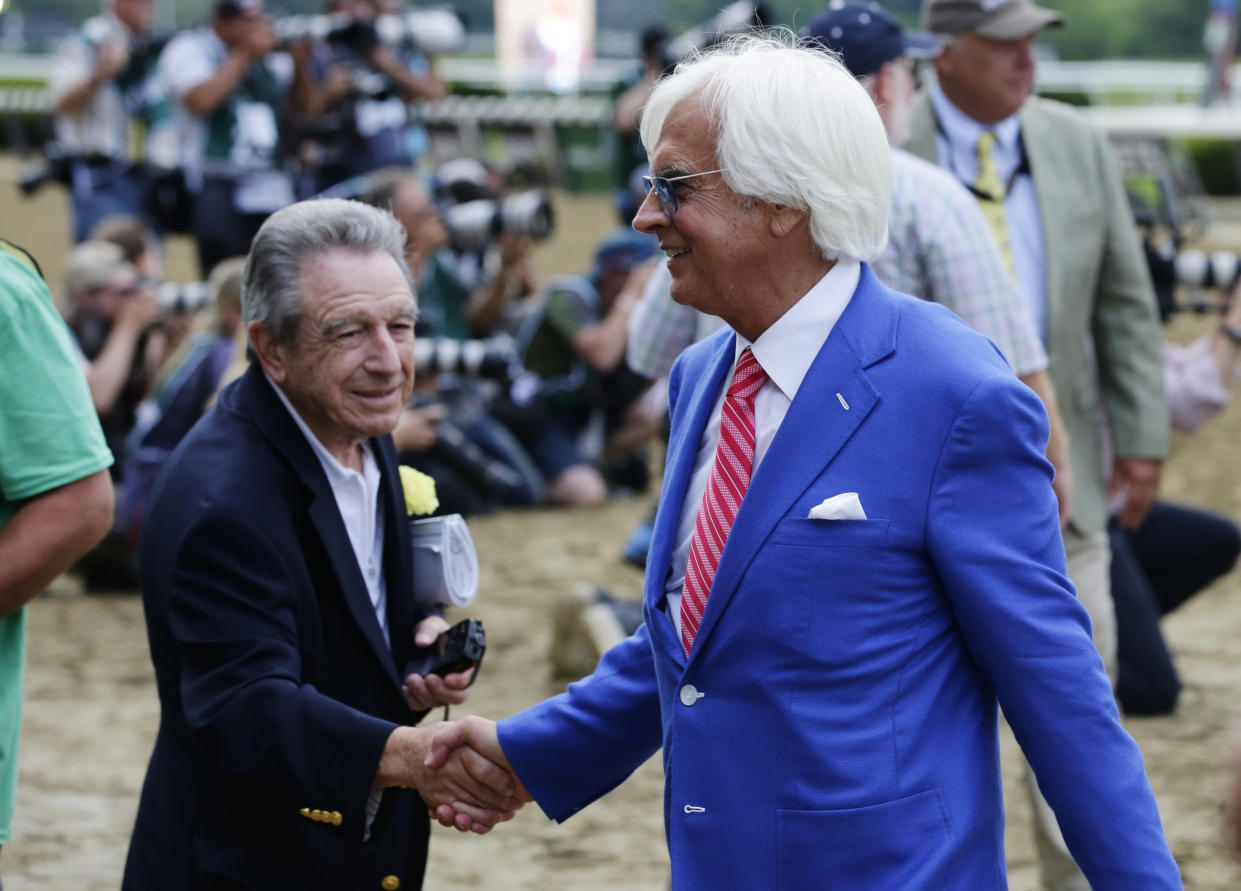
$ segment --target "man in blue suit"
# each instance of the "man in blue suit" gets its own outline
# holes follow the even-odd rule
[[[890,181],[886,136],[872,101],[836,59],[766,38],[749,38],[683,65],[655,88],[641,125],[655,177],[634,226],[657,235],[668,258],[673,299],[720,316],[732,327],[686,350],[670,375],[671,432],[662,496],[649,555],[642,628],[603,657],[595,673],[557,697],[494,725],[475,717],[438,733],[432,761],[464,743],[504,760],[548,816],[562,821],[614,787],[662,745],[666,779],[665,816],[674,888],[984,889],[1006,887],[996,705],[1001,705],[1056,812],[1073,852],[1096,888],[1180,888],[1138,749],[1120,725],[1107,678],[1065,569],[1042,407],[990,344],[941,307],[890,291],[861,262],[878,254],[886,239]],[[745,466],[746,397],[732,375],[756,359],[765,379],[753,397],[752,467]],[[720,477],[740,484],[751,476],[734,518],[713,492]],[[714,572],[701,613],[684,602],[697,599],[703,567]],[[726,536],[716,567],[710,550],[711,528]]]
[[[162,713],[125,868],[124,891],[177,891],[181,889],[416,888],[421,886],[429,829],[425,800],[501,805],[500,809],[467,809],[457,827],[483,832],[506,815],[503,798],[476,787],[474,777],[491,777],[498,789],[511,788],[507,774],[475,759],[435,773],[423,766],[433,730],[414,726],[434,704],[463,701],[469,673],[423,678],[405,671],[412,653],[448,626],[441,617],[417,614],[412,587],[412,549],[391,433],[412,387],[415,304],[401,226],[387,213],[351,201],[327,200],[298,203],[276,213],[260,228],[247,261],[241,302],[254,358],[246,374],[225,391],[169,459],[149,498],[141,544],[144,606]]]

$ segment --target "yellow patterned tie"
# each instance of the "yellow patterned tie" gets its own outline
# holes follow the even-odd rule
[[[1015,275],[1011,240],[1007,223],[1004,201],[1007,191],[999,176],[992,151],[996,138],[992,131],[984,131],[980,137],[976,147],[978,170],[974,186],[974,193],[992,231],[1010,275]]]

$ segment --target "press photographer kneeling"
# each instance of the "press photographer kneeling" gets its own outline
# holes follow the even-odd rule
[[[403,460],[435,477],[443,511],[469,515],[501,506],[534,506],[543,500],[543,485],[537,469],[508,426],[535,409],[512,395],[513,365],[511,350],[502,339],[471,348],[471,309],[480,305],[490,310],[496,293],[507,293],[516,268],[504,265],[472,294],[461,284],[449,246],[449,232],[427,189],[406,170],[387,170],[372,176],[362,200],[374,206],[390,210],[407,231],[406,257],[418,285],[419,305],[418,335],[423,342],[413,398],[393,435]],[[482,354],[478,363],[465,360],[480,349]],[[494,409],[503,409],[506,424],[497,419]],[[490,351],[491,361],[480,361]]]

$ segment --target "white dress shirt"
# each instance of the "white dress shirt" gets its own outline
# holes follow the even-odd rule
[[[377,501],[381,475],[368,442],[362,444],[363,472],[359,473],[341,464],[318,439],[300,416],[280,387],[267,377],[269,382],[310,444],[326,474],[363,578],[385,642],[390,644],[386,602],[387,596],[383,567],[384,520]]]
[[[1015,114],[986,128],[955,106],[946,96],[939,84],[932,84],[928,92],[939,126],[936,138],[939,163],[966,185],[971,186],[977,179],[977,143],[984,130],[991,130],[996,138],[992,151],[1000,182],[1011,185],[1005,198],[1004,205],[1019,294],[1033,316],[1040,338],[1046,344],[1047,332],[1045,249],[1041,212],[1033,179],[1028,171],[1012,178],[1024,160],[1019,117]]]
[[[676,546],[671,559],[665,586],[668,613],[673,620],[679,637],[681,617],[680,603],[691,543],[698,513],[714,464],[723,402],[741,353],[749,347],[769,378],[755,396],[756,433],[753,478],[810,367],[856,290],[860,275],[860,264],[855,260],[843,257],[796,303],[752,343],[737,333],[734,360],[725,377],[700,441],[691,478],[681,509],[676,534]]]

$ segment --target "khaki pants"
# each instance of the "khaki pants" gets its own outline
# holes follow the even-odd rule
[[[1109,677],[1115,685],[1117,665],[1117,642],[1116,621],[1109,581],[1110,551],[1106,530],[1085,537],[1067,529],[1064,534],[1068,574],[1077,589],[1078,598],[1091,616],[1093,641],[1102,658]],[[1039,791],[1033,772],[1027,763],[1024,771],[1033,813],[1033,826],[1043,887],[1049,891],[1089,891],[1089,884],[1069,853],[1054,815]]]

